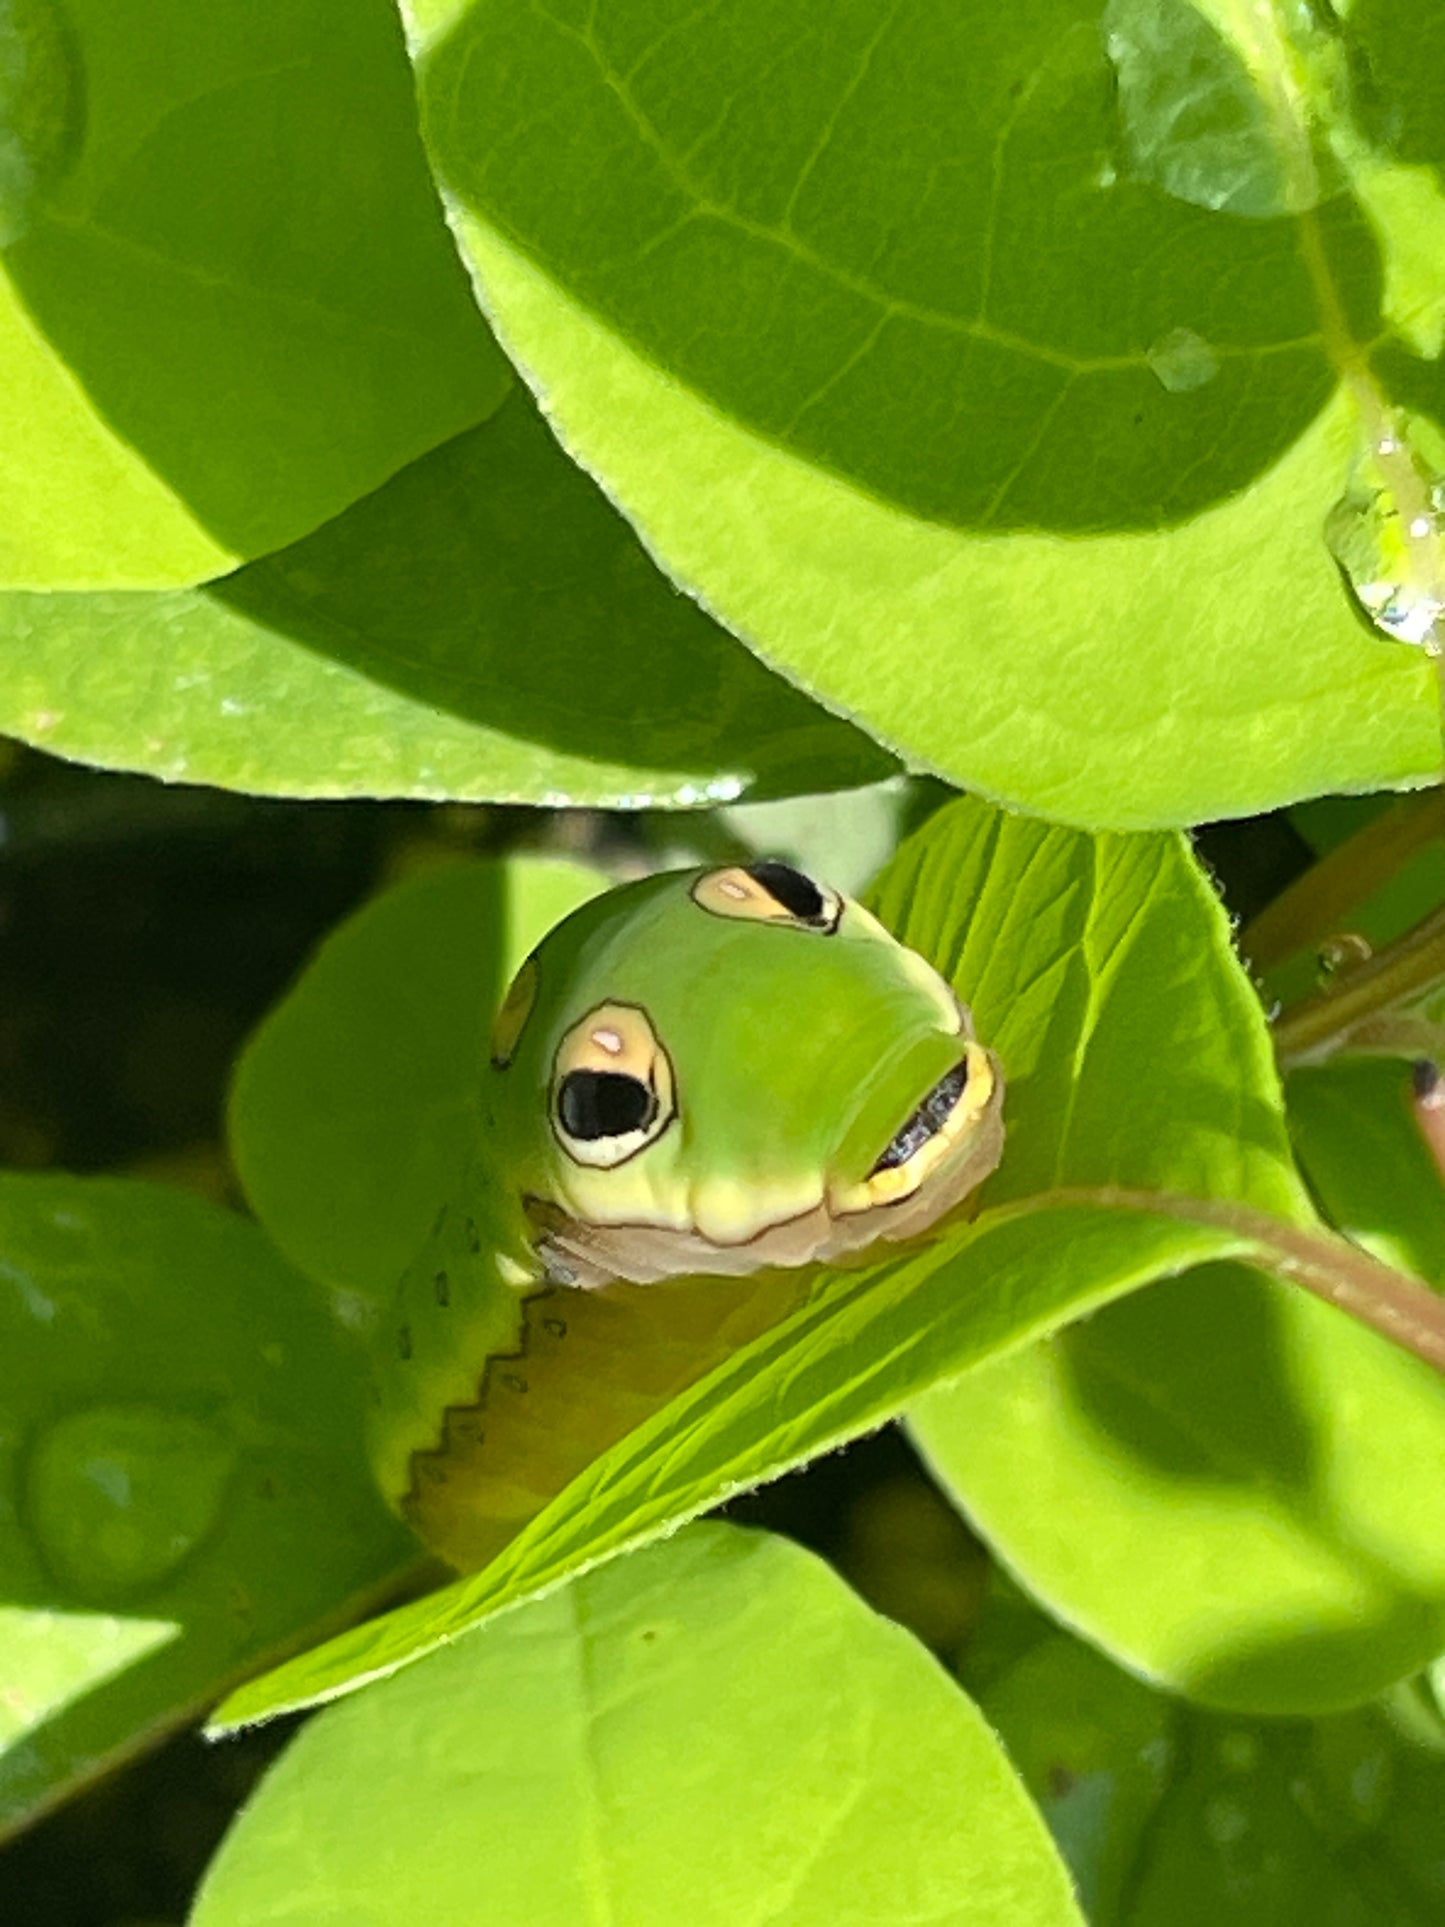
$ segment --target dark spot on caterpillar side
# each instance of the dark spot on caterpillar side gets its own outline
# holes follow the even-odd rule
[[[528,1388],[527,1379],[515,1372],[508,1371],[500,1374],[500,1382],[514,1392],[520,1394],[525,1393]]]
[[[827,923],[826,901],[817,885],[803,873],[789,865],[773,860],[764,860],[747,867],[747,874],[798,921],[818,925]]]
[[[443,1204],[439,1209],[432,1227],[432,1236],[434,1237],[440,1234],[447,1220],[448,1214],[448,1206]]]
[[[559,1317],[550,1316],[543,1319],[542,1323],[544,1331],[555,1338],[560,1339],[566,1336],[567,1326],[564,1320]]]
[[[448,1275],[445,1270],[439,1270],[434,1277],[434,1291],[437,1304],[442,1307],[448,1306],[450,1302],[450,1287]]]
[[[425,1476],[434,1484],[447,1483],[448,1475],[444,1467],[431,1456],[421,1457],[421,1468]]]
[[[404,1361],[410,1360],[413,1354],[412,1337],[409,1325],[404,1325],[399,1328],[397,1336],[397,1345],[399,1357]]]
[[[480,1253],[481,1246],[480,1233],[474,1218],[468,1217],[465,1222],[465,1232],[467,1247],[472,1254]]]

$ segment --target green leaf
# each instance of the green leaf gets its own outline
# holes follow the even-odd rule
[[[1307,1725],[1275,1723],[1248,1726],[1195,1714],[1188,1723],[1188,1765],[1167,1793],[1149,1831],[1122,1927],[1215,1927],[1222,1919],[1240,1927],[1433,1927],[1445,1902],[1439,1850],[1439,1821],[1445,1785],[1445,1754],[1420,1747],[1384,1710],[1372,1708]]]
[[[8,1386],[0,1428],[0,1833],[94,1777],[128,1750],[188,1716],[237,1678],[366,1603],[410,1561],[405,1540],[373,1492],[359,1455],[363,1379],[354,1345],[326,1318],[318,1295],[248,1223],[180,1194],[132,1182],[1,1175],[0,1182],[0,1339]]]
[[[1241,1200],[1298,1225],[1317,1221],[1291,1160],[1269,1032],[1259,1003],[1234,951],[1229,918],[1184,838],[1172,834],[1092,836],[1012,815],[970,799],[941,810],[903,847],[869,894],[883,923],[936,964],[971,1005],[980,1035],[1001,1054],[1008,1081],[1006,1154],[984,1195],[990,1205],[1066,1186],[1112,1186]]]
[[[514,971],[548,927],[604,887],[599,874],[568,863],[520,858],[504,866],[458,863],[423,872],[371,902],[332,934],[294,987],[250,1040],[237,1068],[229,1115],[231,1149],[251,1206],[281,1249],[311,1277],[385,1304],[444,1200],[453,1195],[476,1148],[474,1123],[493,1016]]]
[[[989,1361],[965,1380],[932,1393],[911,1413],[911,1431],[931,1468],[1015,1575],[1053,1612],[1132,1669],[1208,1704],[1278,1714],[1352,1705],[1373,1696],[1445,1647],[1445,1492],[1435,1472],[1445,1447],[1445,1388],[1429,1367],[1330,1308],[1233,1267],[1216,1267],[1163,1284],[1024,1354]]]
[[[1053,0],[1025,11],[919,0],[883,12],[862,0],[774,9],[761,0],[661,21],[645,0],[559,1],[539,15],[476,1],[411,23],[429,155],[488,313],[572,452],[622,504],[666,567],[766,657],[903,754],[961,784],[1061,819],[1128,827],[1246,812],[1316,790],[1425,781],[1440,765],[1438,702],[1429,663],[1365,630],[1323,537],[1363,438],[1353,397],[1337,381],[1395,327],[1421,348],[1423,302],[1445,296],[1429,182],[1402,193],[1402,167],[1352,136],[1352,178],[1368,203],[1293,193],[1288,211],[1246,220],[1223,210],[1241,170],[1208,152],[1189,200],[1176,192],[1195,51],[1216,29],[1180,0],[1158,10],[1153,69],[1175,77],[1178,101],[1155,100],[1149,179],[1130,175],[1120,82],[1100,0]],[[1277,11],[1250,53],[1220,41],[1196,132],[1226,134],[1243,100],[1259,102],[1243,178],[1260,183],[1259,143],[1288,171],[1313,132],[1276,112],[1281,95],[1332,138],[1349,116],[1327,57],[1295,70],[1296,14]],[[1392,348],[1378,375],[1386,400],[1441,415],[1440,367]]]
[[[1040,1620],[1041,1636],[978,1695],[979,1708],[1002,1739],[1068,1863],[1091,1927],[1102,1927],[1128,1915],[1123,1900],[1135,1870],[1141,1840],[1176,1763],[1179,1708],[1107,1662],[1082,1643],[1050,1629]],[[964,1684],[971,1685],[967,1651],[964,1657]]]
[[[979,1694],[980,1708],[1002,1737],[1071,1867],[1093,1927],[1211,1927],[1222,1921],[1260,1927],[1428,1926],[1439,1918],[1445,1880],[1439,1853],[1439,1820],[1445,1784],[1445,1730],[1416,1686],[1402,1688],[1383,1704],[1311,1721],[1247,1720],[1204,1713],[1151,1690],[1034,1615],[1028,1645]],[[985,1642],[1000,1611],[992,1601],[982,1624]],[[972,1683],[971,1649],[964,1662],[964,1683]]]
[[[432,452],[307,539],[205,588],[164,593],[0,594],[0,727],[40,746],[94,763],[271,794],[454,797],[606,806],[677,805],[865,781],[887,773],[892,761],[868,739],[772,675],[657,573],[625,522],[560,452],[527,399],[514,394],[487,423]]]
[[[893,853],[912,809],[918,808],[920,786],[906,778],[893,778],[848,792],[736,804],[718,812],[724,828],[759,858],[782,858],[848,894],[859,895]]]
[[[1445,1486],[1432,1473],[1445,1451],[1445,1389],[1434,1372],[1339,1314],[1232,1267],[1162,1285],[1055,1338],[931,1394],[910,1416],[915,1438],[941,1478],[1008,1565],[1050,1608],[1131,1667],[1208,1702],[1275,1712],[1354,1704],[1422,1665],[1445,1644]],[[1334,1219],[1384,1258],[1428,1279],[1445,1282],[1440,1182],[1404,1102],[1402,1067],[1385,1064],[1331,1066],[1290,1080],[1293,1123],[1314,1185]],[[1088,1126],[1099,1142],[1118,1132],[1153,1129],[1167,1161],[1179,1132],[1144,1080],[1132,1074],[1141,1116]],[[1115,1067],[1120,1092],[1150,1046],[1131,1041]],[[1180,1033],[1171,1045],[1191,1075],[1202,1045]],[[1222,1094],[1240,1040],[1220,1037]],[[1012,1148],[998,1177],[1011,1189],[1016,1177]]]
[[[223,1846],[191,1916],[195,1927],[484,1920],[497,1926],[607,1919],[638,1927],[742,1927],[785,1919],[793,1927],[965,1922],[972,1927],[1074,1927],[1080,1920],[1063,1869],[996,1739],[968,1701],[907,1634],[867,1610],[819,1559],[782,1540],[709,1524],[585,1578],[311,1724],[270,1776]]]
[[[1101,838],[1019,821],[976,801],[961,801],[935,815],[901,853],[874,893],[882,913],[953,978],[1009,1072],[1008,1149],[978,1218],[919,1251],[863,1270],[821,1274],[807,1301],[664,1407],[587,1468],[476,1577],[342,1638],[241,1691],[222,1709],[222,1723],[243,1722],[393,1669],[485,1617],[882,1422],[930,1386],[1049,1332],[1154,1278],[1215,1257],[1258,1251],[1256,1230],[1149,1203],[1149,1185],[1245,1201],[1297,1224],[1311,1217],[1289,1159],[1262,1016],[1229,947],[1228,923],[1182,840],[1171,835]],[[790,1305],[797,1285],[779,1274],[779,1300]],[[1096,1187],[1086,1195],[1055,1192],[1070,1184]],[[1140,1053],[1158,1069],[1140,1081]],[[687,1293],[687,1282],[648,1291]]]
[[[468,297],[426,176],[402,46],[386,0],[215,0],[203,10],[172,0],[11,0],[0,17],[0,174],[0,360],[10,422],[0,460],[0,582],[21,587],[161,586],[195,581],[297,538],[422,452],[493,410],[510,374]]]

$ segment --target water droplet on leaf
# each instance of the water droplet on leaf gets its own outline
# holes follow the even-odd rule
[[[1401,421],[1379,436],[1354,464],[1346,489],[1325,520],[1325,539],[1361,611],[1380,634],[1438,655],[1445,651],[1445,484],[1421,452],[1421,428]]]
[[[189,1557],[218,1522],[236,1457],[235,1447],[212,1426],[193,1417],[142,1403],[84,1408],[53,1423],[35,1442],[27,1464],[26,1507],[29,1524],[54,1575],[86,1597],[105,1600],[155,1588]]]
[[[1146,357],[1152,370],[1164,388],[1173,393],[1189,392],[1206,384],[1217,375],[1219,364],[1207,341],[1189,328],[1179,327],[1168,332],[1147,350]]]

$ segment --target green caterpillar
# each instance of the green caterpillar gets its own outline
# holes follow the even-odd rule
[[[880,1241],[916,1239],[957,1208],[1000,1160],[1003,1074],[944,979],[857,903],[779,862],[666,874],[622,887],[585,905],[552,931],[520,970],[495,1021],[474,1173],[404,1277],[378,1343],[372,1453],[383,1491],[440,1553],[461,1567],[479,1564],[576,1469],[702,1367],[709,1347],[739,1342],[787,1308],[776,1283],[810,1264],[854,1261]]]

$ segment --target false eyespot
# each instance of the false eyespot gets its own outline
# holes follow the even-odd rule
[[[837,929],[844,903],[838,892],[817,883],[802,872],[778,861],[761,861],[746,867],[736,866],[704,873],[692,886],[693,900],[712,914],[728,919],[783,924],[828,934]]]
[[[595,1008],[564,1035],[554,1061],[551,1106],[552,1128],[561,1147],[574,1162],[595,1168],[612,1168],[623,1163],[659,1137],[676,1115],[675,1083],[671,1062],[646,1013],[632,1004],[604,1003]]]

